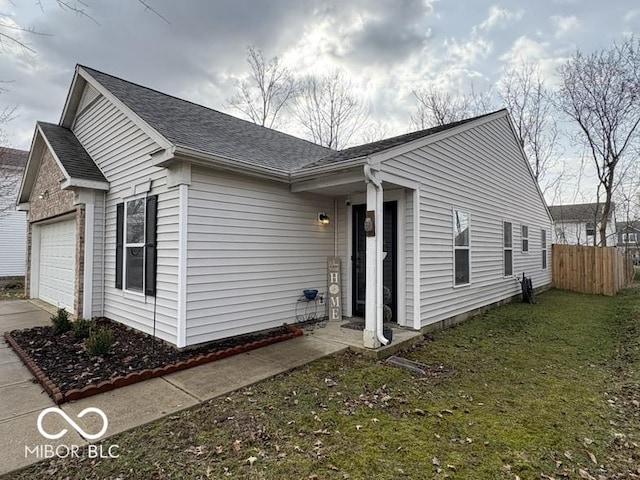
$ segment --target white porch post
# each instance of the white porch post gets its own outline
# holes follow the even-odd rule
[[[382,267],[383,201],[382,188],[378,189],[372,182],[367,182],[367,211],[374,211],[375,225],[375,236],[366,236],[366,267],[365,328],[363,334],[363,343],[366,348],[377,348],[381,345],[376,336],[376,329],[378,324],[382,319]]]

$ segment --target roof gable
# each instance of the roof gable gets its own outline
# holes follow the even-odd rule
[[[435,127],[380,140],[378,141],[352,147],[335,152],[304,166],[304,169],[339,163],[360,158],[364,158],[372,155],[377,154],[421,140],[426,139],[437,134],[453,130],[457,127],[474,122],[487,117],[500,113],[506,113],[505,109],[497,111]]]
[[[192,151],[279,171],[284,174],[327,154],[331,150],[299,138],[246,121],[124,80],[86,67],[78,68],[92,78],[145,123],[174,146],[187,148]]]
[[[28,151],[21,150],[4,147],[0,147],[0,167],[8,167],[17,169],[22,170],[26,165],[29,153]]]
[[[46,148],[50,151],[65,178],[62,188],[79,187],[108,190],[109,183],[95,163],[70,130],[61,126],[44,122],[37,122],[34,137],[22,181],[18,202],[23,203],[29,201],[29,197],[37,176],[43,152]]]
[[[588,203],[584,204],[576,204],[549,206],[550,212],[555,222],[586,222],[593,221],[601,217],[604,204],[600,203]],[[615,204],[612,204],[612,208],[610,212],[610,218],[615,208]]]

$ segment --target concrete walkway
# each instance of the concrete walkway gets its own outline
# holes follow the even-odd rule
[[[108,417],[108,428],[101,440],[211,399],[329,355],[347,350],[349,345],[310,335],[297,338],[189,369],[62,405],[61,409],[87,433],[97,433],[103,424],[97,415],[90,414],[78,419],[78,414],[87,407],[99,407]],[[38,445],[83,445],[88,443],[56,413],[44,416],[43,429],[54,434],[67,427],[68,431],[60,440],[48,440],[39,433],[36,425],[38,416],[44,409],[55,405],[2,338],[0,342],[0,475],[40,461],[36,456],[25,451],[26,447],[33,448]],[[29,301],[1,301],[0,306],[0,333],[16,329],[49,324],[49,314]]]

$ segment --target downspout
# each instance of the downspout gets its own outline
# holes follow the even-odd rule
[[[106,257],[106,219],[107,215],[106,210],[106,203],[107,192],[103,192],[103,201],[102,210],[103,222],[101,236],[102,234],[102,255],[101,288],[101,316],[105,316],[105,286],[106,284],[105,279]]]
[[[338,257],[338,199],[334,197],[334,216],[333,214],[334,222],[333,220],[334,226],[334,257]]]
[[[378,218],[376,218],[376,311],[376,329],[375,331],[377,340],[383,345],[389,344],[389,340],[384,337],[383,332],[383,297],[382,292],[383,274],[382,261],[383,239],[383,224],[380,220],[383,209],[383,200],[382,185],[379,179],[376,178],[369,163],[364,165],[364,173],[366,181],[372,184],[376,189],[376,210]]]

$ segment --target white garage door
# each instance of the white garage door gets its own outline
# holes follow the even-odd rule
[[[39,277],[39,298],[58,307],[64,307],[71,313],[75,313],[73,308],[74,302],[75,280],[75,260],[76,230],[75,219],[40,226],[40,254]]]

